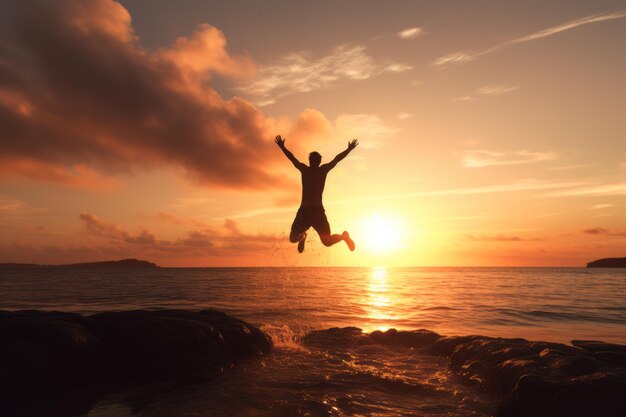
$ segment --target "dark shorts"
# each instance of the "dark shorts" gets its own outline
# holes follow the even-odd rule
[[[298,240],[304,232],[305,233],[311,226],[315,229],[319,235],[330,235],[330,226],[326,216],[323,206],[308,206],[299,208],[291,228],[290,238]]]

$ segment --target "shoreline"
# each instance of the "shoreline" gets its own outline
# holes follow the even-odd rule
[[[174,378],[189,381],[204,380],[215,377],[242,362],[271,354],[272,344],[271,336],[243,321],[214,310],[191,311],[183,310],[137,310],[99,313],[87,316],[73,313],[32,311],[0,312],[0,330],[3,337],[0,341],[0,364],[5,371],[0,379],[0,389],[8,395],[3,408],[19,406],[21,401],[32,399],[34,393],[49,394],[52,386],[59,395],[88,383],[100,383],[105,380],[121,386],[133,381],[161,381]],[[308,349],[333,349],[339,346],[364,346],[368,345],[397,346],[413,349],[420,354],[447,357],[449,368],[467,382],[502,398],[496,415],[502,417],[544,415],[570,416],[597,415],[611,416],[622,410],[621,393],[626,391],[626,346],[596,341],[573,341],[571,345],[556,343],[474,335],[466,336],[443,336],[428,330],[398,331],[394,329],[364,333],[355,326],[312,331],[297,341]]]

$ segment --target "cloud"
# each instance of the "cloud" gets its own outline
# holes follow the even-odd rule
[[[612,208],[613,206],[613,204],[598,204],[593,206],[592,205],[591,209],[596,210],[604,209],[608,208]]]
[[[348,140],[355,138],[359,139],[361,149],[374,148],[380,147],[395,133],[400,130],[396,127],[387,123],[379,116],[375,114],[339,114],[332,123],[320,112],[314,109],[305,109],[294,123],[289,122],[277,129],[281,131],[289,130],[288,135],[283,135],[286,139],[289,147],[297,157],[301,158],[314,149],[320,152],[324,155],[328,152],[337,152],[342,151],[338,147],[345,147]]]
[[[402,39],[411,39],[416,38],[424,34],[426,34],[425,33],[423,29],[419,27],[411,27],[413,28],[408,28],[398,32],[397,36],[401,38]]]
[[[595,228],[591,228],[583,230],[584,235],[585,234],[596,235],[615,236],[620,237],[625,237],[626,235],[626,231],[613,231],[608,229],[597,227]]]
[[[500,234],[496,235],[487,235],[477,236],[469,234],[466,236],[467,240],[473,241],[488,242],[518,242],[527,241],[525,242],[532,241],[542,241],[545,239],[539,238],[523,238],[518,236],[510,235],[504,235]]]
[[[413,67],[399,63],[378,61],[366,53],[366,47],[362,45],[344,44],[334,48],[330,54],[319,58],[311,58],[309,54],[305,52],[293,53],[284,57],[277,63],[260,68],[255,80],[239,90],[256,97],[262,102],[271,103],[281,97],[296,93],[303,93],[327,88],[338,82],[348,80],[365,80],[384,73],[394,73],[408,71]]]
[[[518,89],[519,86],[495,85],[489,85],[479,88],[477,91],[479,94],[484,95],[496,96],[508,93]]]
[[[120,183],[116,178],[101,174],[89,166],[79,163],[65,166],[55,165],[47,162],[23,158],[16,157],[12,159],[4,161],[0,166],[0,178],[5,179],[11,179],[26,178],[38,181],[60,184],[72,188],[90,190],[112,190],[120,187]]]
[[[24,220],[34,214],[46,211],[44,208],[32,206],[28,202],[4,195],[0,195],[0,221],[12,222]]]
[[[479,95],[488,96],[497,96],[501,95],[517,90],[520,86],[494,85],[489,85],[477,89],[476,93]],[[472,101],[476,100],[476,97],[471,95],[466,95],[453,98],[451,102],[465,102]]]
[[[590,185],[567,190],[557,191],[544,194],[545,197],[584,196],[594,196],[617,195],[626,195],[626,183],[617,183],[611,184]]]
[[[398,131],[398,129],[385,123],[379,116],[372,114],[347,114],[338,116],[335,122],[335,136],[348,139],[353,138],[358,138],[362,148],[376,148],[382,145],[387,138]]]
[[[252,253],[270,249],[276,244],[284,239],[276,235],[259,233],[255,234],[248,234],[241,231],[238,224],[231,219],[226,219],[220,227],[216,228],[203,224],[195,224],[198,228],[187,232],[186,236],[174,240],[160,239],[151,232],[144,229],[137,233],[131,233],[120,226],[99,218],[91,213],[81,213],[79,217],[83,223],[85,232],[91,237],[106,240],[108,244],[116,244],[126,255],[138,253],[150,255],[181,256],[189,257],[196,256],[235,256]]]
[[[409,113],[404,112],[400,112],[396,114],[396,118],[400,120],[404,120],[413,117],[413,115]]]
[[[10,12],[15,15],[7,27],[0,51],[0,179],[23,177],[78,188],[113,188],[118,185],[116,177],[143,170],[170,167],[182,168],[187,177],[198,184],[241,189],[263,189],[287,184],[275,171],[276,164],[283,159],[270,139],[276,134],[277,121],[266,117],[252,104],[240,98],[224,100],[208,83],[215,75],[240,80],[250,77],[256,68],[248,56],[233,56],[227,51],[225,35],[215,27],[203,23],[190,37],[180,37],[171,46],[152,51],[143,47],[131,24],[131,16],[123,6],[111,0],[64,0],[58,1],[14,2]]]
[[[471,96],[467,95],[468,96],[462,96],[456,97],[451,100],[453,102],[466,102],[475,100],[475,98]]]
[[[100,219],[93,214],[85,213],[80,213],[79,218],[83,221],[86,231],[91,235],[114,240],[120,240],[126,243],[137,244],[152,244],[156,243],[156,239],[153,233],[147,230],[143,230],[137,234],[131,234],[119,226]]]
[[[556,154],[552,152],[533,152],[524,150],[520,151],[505,153],[486,150],[472,150],[465,152],[463,159],[463,166],[467,168],[479,168],[493,166],[502,166],[522,164],[553,160],[556,158]]]
[[[591,15],[585,17],[567,22],[503,42],[488,48],[476,51],[469,51],[457,52],[442,56],[434,60],[432,66],[445,66],[453,64],[461,64],[470,62],[476,60],[478,57],[496,52],[517,44],[529,42],[541,39],[588,24],[618,19],[626,17],[626,10],[612,13]]]
[[[475,54],[472,54],[464,52],[457,52],[440,57],[435,60],[432,64],[434,66],[443,66],[451,64],[458,64],[470,62],[475,60]]]

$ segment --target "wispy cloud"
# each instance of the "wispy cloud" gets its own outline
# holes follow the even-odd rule
[[[478,54],[475,54],[463,52],[457,52],[440,57],[435,60],[432,64],[434,66],[443,66],[451,64],[460,64],[469,62],[473,61]]]
[[[0,221],[22,220],[28,217],[32,214],[38,213],[47,210],[40,207],[35,207],[25,201],[13,198],[8,196],[0,195]]]
[[[432,66],[444,66],[452,64],[462,64],[476,60],[479,56],[490,54],[518,44],[539,40],[550,36],[588,24],[618,19],[626,17],[626,10],[622,10],[614,13],[592,15],[567,22],[519,37],[503,42],[491,47],[476,51],[467,51],[457,52],[442,56],[433,61]]]
[[[608,208],[612,208],[613,206],[613,204],[597,204],[591,207],[591,209],[595,210],[599,210]]]
[[[260,101],[270,102],[284,96],[295,93],[302,93],[327,88],[333,84],[343,80],[364,80],[385,73],[395,73],[407,71],[414,67],[397,62],[376,60],[366,52],[366,47],[362,45],[344,44],[334,48],[330,54],[317,59],[313,58],[307,52],[301,52],[288,55],[280,60],[277,64],[263,67],[259,70],[257,78],[249,84],[239,89],[248,94],[259,97]]]
[[[476,95],[489,96],[498,96],[509,93],[516,90],[520,88],[520,86],[514,85],[489,85],[478,88],[476,91]],[[464,102],[473,101],[478,98],[474,95],[466,95],[453,98],[451,102]]]
[[[519,86],[497,85],[488,85],[490,86],[485,86],[478,89],[477,92],[482,95],[496,96],[508,93],[513,91],[519,89]]]
[[[411,39],[416,38],[426,33],[424,31],[422,28],[418,27],[411,27],[413,28],[408,28],[401,31],[396,35],[402,39]]]
[[[392,134],[399,130],[395,127],[387,124],[378,116],[374,114],[344,114],[337,117],[335,121],[335,137],[350,138],[354,137],[360,139],[362,148],[377,148]]]
[[[452,102],[466,102],[475,100],[476,99],[472,96],[467,95],[465,96],[454,97],[452,100]]]
[[[467,168],[479,168],[493,166],[501,166],[514,165],[553,160],[557,157],[554,152],[533,152],[524,150],[513,152],[500,152],[485,150],[472,150],[466,152],[463,158],[463,166]]]
[[[626,195],[626,183],[617,183],[615,184],[610,184],[592,185],[566,190],[556,191],[544,194],[543,196],[549,197],[580,196],[590,196],[613,195]]]
[[[396,118],[400,120],[404,120],[413,117],[413,115],[409,113],[404,112],[400,112],[396,114]]]

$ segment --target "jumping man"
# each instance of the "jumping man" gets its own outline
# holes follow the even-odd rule
[[[328,172],[332,169],[352,151],[358,145],[358,141],[355,139],[348,143],[347,149],[337,155],[331,162],[321,165],[322,156],[317,152],[310,152],[309,157],[309,166],[302,163],[286,148],[284,139],[279,135],[275,139],[276,143],[291,162],[301,172],[302,184],[302,195],[301,204],[291,227],[290,238],[291,243],[298,243],[298,252],[303,253],[308,228],[312,227],[316,230],[322,243],[326,246],[331,246],[341,241],[345,241],[351,251],[355,250],[355,244],[346,230],[341,234],[331,234],[330,228],[322,202],[322,196]]]

